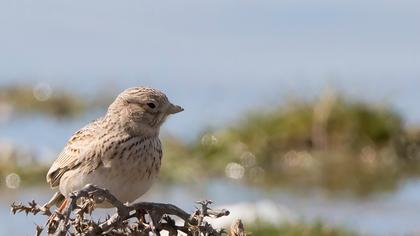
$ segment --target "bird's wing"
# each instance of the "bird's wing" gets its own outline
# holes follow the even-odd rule
[[[53,187],[58,186],[61,178],[65,172],[72,169],[77,167],[82,164],[85,160],[84,155],[96,146],[98,134],[99,130],[101,130],[98,126],[98,121],[95,121],[84,127],[75,133],[69,140],[62,151],[52,165],[47,174],[46,178],[48,183]]]

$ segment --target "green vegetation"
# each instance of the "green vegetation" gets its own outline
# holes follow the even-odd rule
[[[347,230],[343,228],[327,226],[319,222],[311,224],[307,224],[303,223],[299,224],[280,224],[278,226],[266,223],[258,222],[256,224],[249,226],[245,225],[247,231],[253,236],[272,236],[276,235],[289,236],[356,236],[357,234],[353,232]]]
[[[45,184],[46,182],[45,177],[48,170],[49,169],[45,166],[38,165],[21,167],[8,168],[4,168],[6,167],[0,165],[0,179],[1,179],[11,173],[14,173],[18,175],[20,179],[19,185],[28,186],[30,186],[40,184]],[[1,183],[0,188],[1,189],[3,187]]]
[[[42,84],[35,86],[26,86],[28,85],[3,87],[0,88],[0,104],[8,104],[15,110],[21,113],[42,113],[61,118],[66,117],[74,117],[84,113],[90,109],[97,107],[104,107],[111,101],[110,97],[103,94],[97,97],[89,99],[84,98],[63,90],[54,90],[47,84]]]
[[[250,113],[230,127],[204,132],[198,139],[188,144],[174,137],[164,137],[164,158],[161,180],[165,182],[175,181],[200,182],[211,177],[221,178],[226,176],[248,184],[270,187],[279,187],[297,189],[320,188],[333,192],[350,192],[362,196],[373,192],[393,190],[401,180],[420,174],[420,132],[412,129],[408,130],[404,125],[403,119],[389,107],[349,101],[331,94],[326,94],[317,101],[311,102],[292,102],[267,111],[258,110]],[[31,101],[40,104],[34,105],[27,101],[33,99],[25,98],[31,91],[24,92],[18,90],[6,96],[10,99],[15,96],[20,99],[11,99],[20,106],[56,114],[69,114],[70,110],[85,109],[86,105],[80,105],[78,98],[62,93],[43,102]],[[47,167],[32,165],[24,173],[21,166],[16,165],[12,168],[6,163],[0,163],[0,173],[16,172],[21,175],[23,184],[29,182],[43,181]],[[61,108],[65,104],[73,104],[59,110],[49,107],[58,102]],[[73,98],[62,104],[58,101],[66,101],[68,96]]]
[[[420,174],[419,163],[420,139],[417,132],[409,132],[404,129],[402,119],[393,111],[386,107],[375,106],[351,102],[332,96],[327,96],[314,103],[303,102],[291,103],[271,111],[252,113],[232,127],[217,131],[208,131],[197,141],[190,144],[184,144],[173,138],[166,139],[167,152],[163,166],[165,177],[169,179],[183,179],[187,180],[198,173],[213,176],[225,175],[254,184],[269,186],[279,186],[295,188],[319,187],[332,191],[348,191],[361,195],[377,191],[392,190],[402,178]]]
[[[48,170],[48,166],[41,165],[37,162],[35,156],[31,155],[29,157],[27,153],[20,152],[15,147],[8,151],[4,147],[0,149],[0,189],[8,185],[6,180],[8,175],[12,174],[16,174],[20,180],[16,181],[12,181],[10,184],[16,187],[19,187],[19,185],[25,185],[27,186],[36,184],[45,183],[45,176]]]

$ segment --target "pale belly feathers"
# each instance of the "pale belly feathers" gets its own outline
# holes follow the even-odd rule
[[[122,154],[116,155],[109,158],[104,158],[103,164],[93,171],[87,174],[80,173],[76,173],[76,169],[65,173],[61,181],[66,181],[66,184],[60,184],[60,192],[67,196],[69,193],[82,188],[88,184],[92,184],[107,189],[122,202],[132,202],[144,194],[151,186],[157,177],[160,169],[162,152],[160,141],[157,139],[145,140],[131,150],[123,152]],[[134,143],[140,140],[134,139],[129,142]],[[61,187],[66,185],[66,189]]]

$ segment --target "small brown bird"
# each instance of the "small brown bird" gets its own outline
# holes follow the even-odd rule
[[[67,198],[71,192],[82,189],[85,185],[90,184],[107,189],[122,202],[132,202],[144,194],[151,186],[158,174],[161,165],[162,153],[161,143],[158,136],[161,125],[169,115],[184,111],[181,107],[170,103],[165,94],[156,89],[144,87],[133,87],[122,92],[109,107],[105,116],[89,124],[78,131],[71,137],[49,170],[47,176],[47,182],[53,187],[58,187],[61,194]]]

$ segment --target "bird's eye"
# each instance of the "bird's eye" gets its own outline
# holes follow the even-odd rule
[[[147,106],[152,109],[153,109],[157,106],[153,103],[147,103]]]

